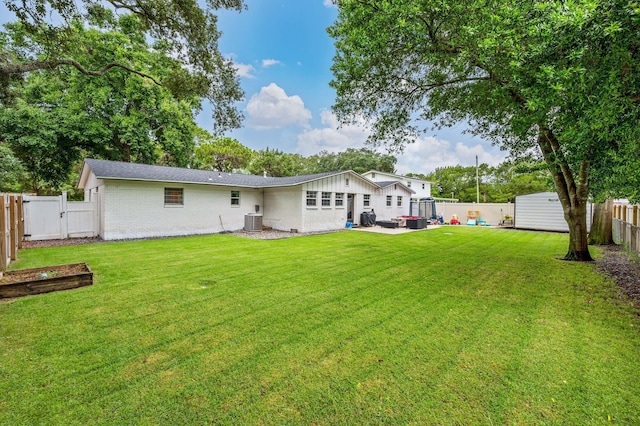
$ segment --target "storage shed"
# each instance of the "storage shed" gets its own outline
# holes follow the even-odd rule
[[[563,209],[558,194],[554,192],[542,192],[525,195],[517,196],[515,198],[514,228],[521,229],[562,232],[569,232],[568,225],[564,217]],[[587,207],[587,226],[589,231],[591,223],[591,203]]]

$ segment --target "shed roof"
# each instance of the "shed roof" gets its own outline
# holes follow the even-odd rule
[[[79,181],[78,188],[84,188],[90,170],[100,179],[130,180],[202,184],[225,186],[260,188],[297,185],[345,173],[352,174],[374,186],[380,186],[352,171],[339,171],[287,177],[266,177],[254,175],[219,172],[213,171],[152,165],[91,159],[85,159]]]

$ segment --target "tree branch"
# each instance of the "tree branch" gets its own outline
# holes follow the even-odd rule
[[[108,72],[113,68],[119,68],[144,78],[152,80],[157,86],[163,85],[151,75],[141,72],[123,64],[112,62],[106,65],[101,69],[96,71],[86,70],[81,64],[74,60],[68,60],[62,59],[60,60],[38,61],[34,61],[26,63],[16,64],[4,63],[0,64],[0,75],[24,74],[33,71],[49,69],[54,69],[60,66],[71,66],[75,68],[83,74],[91,76],[102,76]]]

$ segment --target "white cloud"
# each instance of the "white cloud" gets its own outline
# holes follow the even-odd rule
[[[263,68],[267,68],[281,63],[279,60],[271,59],[263,59],[262,62],[262,66]]]
[[[346,125],[339,128],[339,122],[331,111],[325,110],[321,112],[321,122],[325,127],[318,129],[309,129],[298,135],[297,142],[296,152],[304,156],[309,156],[324,150],[331,152],[337,152],[344,151],[348,148],[359,148],[363,147],[369,133],[364,126],[364,122],[360,125]]]
[[[262,87],[259,93],[253,95],[250,99],[247,105],[247,111],[248,115],[247,126],[260,130],[284,127],[291,125],[299,125],[306,128],[312,116],[310,111],[304,107],[304,102],[298,95],[288,96],[285,91],[274,83],[272,83],[268,86]]]
[[[249,78],[254,78],[256,77],[252,74],[255,70],[255,69],[252,65],[248,64],[234,63],[233,65],[236,70],[237,70],[238,74],[240,77]]]
[[[407,145],[403,154],[394,154],[398,160],[396,164],[398,174],[415,173],[428,173],[439,167],[459,165],[467,166],[475,165],[475,158],[477,154],[480,162],[494,166],[505,160],[506,155],[489,153],[482,144],[466,145],[461,142],[453,143],[449,141],[429,136],[420,138],[413,143]],[[309,156],[324,150],[331,152],[339,152],[351,148],[360,148],[364,146],[369,132],[363,123],[340,127],[337,119],[331,111],[323,111],[321,115],[323,127],[306,130],[298,135],[296,151],[302,155]],[[385,152],[383,148],[379,152]]]
[[[333,1],[334,0],[323,0],[323,5],[327,7],[336,7],[336,6]]]

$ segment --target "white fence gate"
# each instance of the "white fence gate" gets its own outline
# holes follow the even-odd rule
[[[24,236],[26,240],[41,240],[92,237],[98,235],[98,223],[96,202],[67,202],[67,193],[63,192],[61,196],[23,196],[24,216]]]

